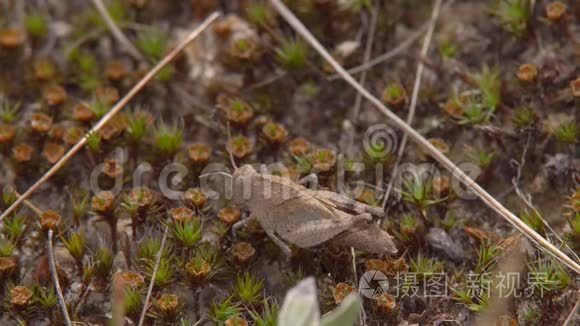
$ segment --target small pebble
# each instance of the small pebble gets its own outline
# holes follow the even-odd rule
[[[442,229],[433,227],[435,228],[430,228],[426,238],[429,244],[434,248],[441,251],[447,255],[451,259],[455,261],[460,261],[465,257],[465,253],[461,245],[456,242]]]

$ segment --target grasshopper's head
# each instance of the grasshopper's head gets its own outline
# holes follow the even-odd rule
[[[253,190],[252,185],[252,176],[257,173],[255,169],[250,165],[246,164],[235,170],[233,174],[233,196],[232,200],[238,205],[244,205],[250,198]]]
[[[234,171],[233,176],[234,178],[250,176],[255,173],[256,173],[256,171],[250,164],[246,164],[238,168]]]

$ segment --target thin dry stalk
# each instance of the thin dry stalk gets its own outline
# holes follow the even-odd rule
[[[515,297],[517,282],[511,282],[515,284],[507,284],[505,292],[501,293],[490,293],[489,303],[486,309],[478,315],[474,325],[478,326],[494,325],[500,316],[504,315],[509,313],[509,308],[513,304]],[[522,275],[525,271],[526,266],[525,259],[525,254],[517,248],[521,246],[521,238],[519,238],[513,248],[509,249],[499,260],[494,272],[492,272],[492,285],[494,289],[498,288],[503,285],[501,280],[500,275]]]
[[[114,21],[108,12],[102,1],[103,0],[91,0],[99,13],[105,22],[107,26],[111,32],[114,38],[124,47],[127,52],[137,60],[145,61],[145,58],[130,41],[127,37],[121,30]]]
[[[160,247],[160,248],[157,254],[154,268],[152,272],[151,279],[148,288],[147,294],[143,305],[143,309],[140,315],[138,326],[142,326],[145,320],[147,309],[148,311],[148,305],[151,298],[152,293],[158,268],[160,263],[164,248],[167,236],[169,226],[166,226]]]
[[[73,324],[68,313],[65,301],[61,288],[57,272],[53,248],[53,229],[48,229],[48,238],[47,242],[48,254],[51,276],[55,289],[65,324],[68,326],[72,326]]]
[[[83,148],[87,141],[87,138],[93,133],[97,132],[107,124],[118,112],[122,110],[135,95],[140,92],[143,87],[166,65],[178,55],[181,51],[213,22],[222,14],[215,12],[205,19],[203,23],[192,31],[182,42],[169,53],[142,78],[104,117],[81,139],[55,164],[20,197],[9,207],[4,211],[0,217],[1,222],[6,216],[12,212],[25,200],[45,182],[51,177],[79,151]]]
[[[367,41],[363,58],[363,64],[366,64],[370,59],[372,51],[376,29],[378,19],[379,3],[377,2],[375,6],[371,12],[371,18]],[[360,93],[357,93],[356,95],[354,108],[351,119],[355,126],[359,118],[358,117],[362,103],[362,97]],[[364,87],[367,75],[367,71],[363,71],[359,79],[359,83]],[[352,138],[350,143],[352,145]]]
[[[578,309],[580,306],[580,299],[578,299],[572,310],[566,319],[563,325],[564,326],[568,326],[573,325],[573,322],[577,319],[578,313]]]
[[[372,59],[367,62],[362,64],[359,66],[352,68],[346,71],[352,75],[364,72],[368,70],[378,64],[383,63],[399,55],[409,48],[414,42],[418,40],[428,26],[428,22],[422,26],[418,30],[413,32],[410,36],[391,50]],[[340,74],[338,73],[330,76],[328,78],[330,81],[342,78]]]
[[[512,180],[512,184],[515,191],[517,195],[528,208],[532,211],[539,217],[543,224],[559,242],[561,247],[565,247],[570,254],[575,260],[579,260],[579,258],[575,251],[571,249],[567,243],[562,239],[548,223],[543,217],[538,210],[533,204],[532,199],[530,194],[526,194],[520,189],[519,184],[522,174],[523,168],[526,163],[526,157],[530,146],[532,134],[528,132],[528,136],[521,157],[520,161],[512,160],[511,163],[517,166],[517,170],[516,175]]]
[[[26,200],[24,201],[24,205],[25,205],[33,211],[36,215],[41,216],[42,216],[42,212],[38,207],[28,200]]]
[[[125,310],[124,304],[125,298],[125,292],[126,284],[119,278],[114,278],[112,287],[111,292],[112,301],[111,324],[113,326],[124,326]]]
[[[424,68],[423,62],[419,60],[417,67],[411,100],[408,114],[405,122],[411,127],[415,115],[419,92],[421,86],[422,76]],[[440,11],[442,0],[436,0],[434,4],[428,30],[422,45],[421,53],[421,57],[425,57],[427,55],[433,34],[435,26]],[[382,206],[384,211],[395,180],[398,172],[398,168],[404,154],[404,152],[408,138],[408,134],[405,133],[402,138],[393,170],[383,201]]]
[[[352,262],[353,274],[355,285],[359,280],[357,275],[356,262],[356,253],[354,248],[350,246],[350,249],[352,257]],[[364,310],[364,306],[361,301],[361,310],[359,318],[360,320],[360,324],[365,326],[366,322],[366,311]]]
[[[270,2],[277,11],[287,22],[298,33],[341,75],[343,79],[364,96],[368,100],[376,106],[391,122],[408,135],[416,143],[422,147],[437,161],[477,195],[484,203],[501,216],[543,250],[556,258],[580,275],[580,265],[565,254],[537,233],[506,208],[470,178],[450,160],[421,135],[385,106],[381,101],[371,94],[364,88],[351,76],[346,71],[328,52],[316,39],[309,31],[280,0],[270,0]]]
[[[395,48],[372,59],[367,62],[355,67],[346,70],[349,74],[354,75],[368,70],[376,65],[383,63],[401,54],[407,49],[416,41],[417,41],[429,26],[430,22],[427,22],[422,25],[415,31],[410,34],[409,37],[397,45]],[[339,73],[329,76],[328,79],[330,81],[342,78]],[[449,1],[444,4],[441,10],[445,10],[454,1]]]
[[[377,2],[371,12],[371,18],[367,41],[363,59],[363,63],[367,63],[369,61],[372,51],[378,18],[378,13],[380,4]],[[362,96],[358,93],[357,93],[351,119],[352,123],[356,125],[358,120],[358,117],[362,103]],[[350,249],[352,257],[352,263],[354,282],[358,282],[358,279],[356,267],[356,254],[355,250],[352,246]],[[366,323],[366,313],[362,304],[361,305],[361,310],[359,318],[362,325]],[[353,145],[354,132],[351,132],[348,147],[349,154],[351,154]],[[359,81],[361,85],[365,84],[367,72],[365,70],[361,75]]]
[[[40,217],[41,217],[43,213],[41,209],[40,209],[34,204],[30,201],[28,200],[24,200],[24,205],[28,207],[30,209],[37,215]],[[12,189],[17,198],[21,197],[21,193],[20,195],[15,189]]]

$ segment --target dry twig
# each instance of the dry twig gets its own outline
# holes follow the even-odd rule
[[[286,6],[281,0],[270,0],[270,2],[277,11],[287,22],[295,30],[341,75],[343,79],[364,96],[368,100],[372,103],[394,124],[404,132],[416,143],[422,147],[437,161],[477,195],[485,204],[505,219],[544,251],[555,257],[564,264],[580,274],[580,265],[554,246],[532,229],[506,208],[467,175],[443,154],[421,135],[390,110],[377,98],[370,93],[364,88],[350,75],[346,71],[328,52],[320,43]]]

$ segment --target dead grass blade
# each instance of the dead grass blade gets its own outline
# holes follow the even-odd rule
[[[374,42],[380,6],[380,2],[376,2],[370,12],[370,19],[367,40],[363,57],[363,64],[367,63],[370,59]],[[361,94],[357,92],[351,118],[351,120],[356,126],[361,106],[363,102]],[[356,267],[356,253],[354,248],[350,247],[352,258],[352,265],[354,278],[353,282],[358,282],[358,277]],[[348,145],[348,155],[352,154],[353,150],[354,138],[355,133],[353,131],[350,135]],[[361,324],[366,324],[366,313],[362,304],[361,305],[361,310],[359,320]],[[359,84],[364,85],[366,80],[367,71],[363,71],[359,79]]]
[[[568,252],[575,260],[579,260],[578,254],[573,250],[569,246],[555,231],[543,217],[536,207],[533,205],[531,196],[530,194],[526,194],[520,189],[519,184],[522,174],[523,167],[525,166],[527,153],[530,145],[532,134],[528,132],[526,143],[523,149],[520,161],[511,160],[511,163],[517,166],[517,171],[516,175],[512,180],[512,184],[516,194],[525,205],[541,220],[543,225],[549,230],[554,237],[558,240],[560,247],[566,248]],[[546,234],[546,238],[550,240],[547,233]]]
[[[553,256],[580,275],[580,265],[565,254],[541,236],[500,203],[469,177],[450,160],[416,131],[395,114],[388,109],[381,101],[371,94],[364,88],[350,75],[345,70],[328,52],[310,32],[280,0],[270,0],[271,4],[293,29],[305,39],[334,69],[348,83],[359,92],[385,115],[391,123],[395,125],[405,133],[416,143],[422,147],[436,160],[471,190],[489,207],[505,219],[533,242],[537,244],[540,249]]]
[[[108,12],[105,6],[101,0],[92,0],[92,1],[98,12],[101,16],[115,39],[122,45],[129,54],[137,60],[145,61],[144,57],[130,41],[117,25]]]
[[[379,3],[377,2],[371,11],[371,19],[369,25],[370,25],[367,38],[367,42],[365,48],[363,56],[363,64],[366,64],[370,59],[372,51],[378,19]],[[356,94],[354,109],[352,113],[351,120],[355,126],[357,124],[360,108],[362,104],[362,97],[360,93]],[[367,75],[367,71],[363,71],[359,79],[359,83],[364,87]],[[349,142],[349,148],[352,144],[352,138]],[[350,147],[348,151],[352,150]],[[354,133],[351,134],[354,135]]]
[[[375,66],[375,65],[383,63],[401,54],[417,41],[424,32],[428,26],[428,23],[426,23],[417,30],[413,32],[410,36],[394,48],[385,53],[380,55],[375,58],[371,59],[367,62],[346,71],[352,75],[364,72]],[[336,80],[342,78],[340,74],[337,73],[332,75],[327,78],[330,81]]]
[[[54,254],[53,247],[53,229],[48,229],[48,237],[47,244],[48,254],[51,276],[54,285],[58,300],[59,305],[63,316],[64,322],[67,326],[72,326],[73,324],[68,313],[65,300],[61,288],[60,283],[57,272]]]
[[[107,124],[118,112],[122,110],[135,95],[140,92],[143,87],[166,65],[172,60],[194,39],[199,35],[214,21],[222,14],[215,12],[207,17],[201,25],[196,28],[155,66],[103,117],[86,135],[82,138],[55,164],[38,180],[9,207],[4,211],[0,217],[1,222],[5,217],[16,209],[26,199],[70,160],[79,150],[83,148],[87,141],[87,138],[93,133],[97,132]]]
[[[406,122],[410,126],[412,126],[418,100],[419,91],[421,86],[422,76],[424,68],[424,63],[419,60],[417,66],[415,79],[413,87],[412,95]],[[408,138],[408,134],[405,133],[399,146],[396,160],[394,164],[393,171],[385,194],[383,199],[382,208],[385,210],[387,202],[390,196],[391,191],[398,172],[398,168],[401,160],[402,159]],[[428,30],[424,39],[421,51],[421,57],[426,57],[429,49],[435,26],[441,7],[442,0],[436,0],[434,4]]]
[[[577,300],[572,310],[564,322],[563,326],[569,326],[573,325],[574,321],[577,319],[579,307],[580,307],[580,299],[577,299]],[[578,291],[577,294],[578,296]]]
[[[384,63],[393,58],[401,54],[417,41],[421,36],[428,28],[431,22],[426,22],[413,32],[404,40],[395,47],[384,53],[374,58],[369,60],[368,62],[364,62],[360,65],[346,70],[349,74],[353,75],[364,72],[368,70],[376,65]],[[336,73],[328,77],[327,80],[332,81],[342,78],[340,74]],[[442,11],[449,7],[453,1],[448,1],[442,6],[441,11]]]
[[[160,246],[160,248],[156,256],[156,259],[153,271],[152,272],[151,278],[146,297],[143,305],[143,309],[141,313],[139,321],[138,326],[142,326],[145,320],[147,309],[148,311],[148,305],[151,298],[152,293],[158,268],[161,260],[167,236],[169,226],[166,226],[162,240]]]
[[[28,200],[24,200],[24,205],[26,206],[34,212],[37,216],[41,217],[43,213],[41,209],[38,208],[38,207]],[[17,198],[21,197],[21,193],[20,195],[15,189],[12,189],[13,193],[17,196]]]
[[[125,307],[124,305],[126,293],[126,284],[119,278],[114,278],[112,283],[111,290],[112,306],[111,313],[111,317],[110,326],[123,326],[125,317]]]

